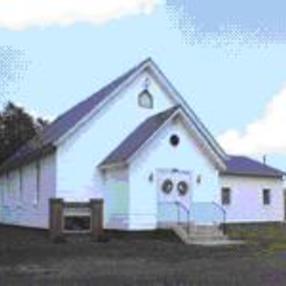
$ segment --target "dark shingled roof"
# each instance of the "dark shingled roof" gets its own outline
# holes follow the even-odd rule
[[[138,127],[113,151],[99,164],[99,167],[104,167],[109,165],[126,163],[129,158],[166,122],[179,108],[178,106],[158,114],[151,117],[144,122]],[[225,160],[226,168],[227,169],[219,174],[224,175],[251,176],[258,177],[266,177],[281,178],[285,173],[277,169],[271,167],[267,165],[246,157],[240,156],[229,156],[229,160]]]
[[[179,106],[175,106],[165,111],[155,115],[151,117],[146,120],[140,125],[113,151],[99,164],[99,168],[108,165],[125,163],[155,132],[179,109]]]
[[[119,77],[83,101],[79,103],[60,116],[53,122],[44,129],[41,133],[24,145],[13,155],[4,162],[0,167],[0,173],[2,173],[26,163],[30,162],[46,154],[55,150],[53,143],[65,134],[98,105],[106,99],[114,91],[133,74],[148,62],[150,59],[148,58]]]
[[[230,156],[229,155],[230,159],[225,161],[227,167],[226,171],[220,173],[223,175],[238,175],[251,176],[272,177],[281,178],[285,173],[277,169],[271,167],[258,161],[242,156]]]

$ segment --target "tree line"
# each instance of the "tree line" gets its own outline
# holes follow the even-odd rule
[[[22,107],[18,106],[9,100],[4,106],[2,110],[0,110],[0,164],[2,163],[16,151],[16,150],[33,137],[45,127],[48,123],[48,121],[41,118],[35,118],[30,114]]]

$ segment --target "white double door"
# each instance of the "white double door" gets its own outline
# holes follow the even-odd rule
[[[172,221],[177,220],[178,216],[178,212],[182,212],[187,209],[189,210],[191,202],[191,177],[190,172],[182,170],[157,170],[157,183],[158,205],[158,220],[162,222],[163,221]]]

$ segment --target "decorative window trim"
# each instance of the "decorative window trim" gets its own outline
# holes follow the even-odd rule
[[[143,108],[149,109],[153,109],[154,105],[154,102],[152,94],[147,90],[149,89],[144,89],[138,96],[138,106],[142,107]],[[146,96],[148,97],[149,103],[144,103],[143,101],[143,97]]]

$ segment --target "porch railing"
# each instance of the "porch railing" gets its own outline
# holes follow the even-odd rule
[[[191,203],[190,208],[191,215],[191,219],[199,224],[207,224],[224,225],[226,220],[226,212],[224,208],[222,206],[215,202],[194,202],[196,203]]]
[[[164,225],[168,226],[168,224],[178,224],[183,225],[186,229],[187,233],[190,233],[191,225],[191,214],[190,209],[181,202],[179,201],[173,201],[171,202],[163,202],[159,203],[159,221]]]
[[[186,230],[189,235],[190,233],[191,227],[191,223],[190,219],[191,215],[190,209],[184,205],[184,204],[179,201],[176,201],[175,203],[177,206],[178,213],[178,217],[177,218],[178,224],[182,224],[186,226]],[[186,221],[182,220],[181,221],[182,211],[186,217]]]
[[[212,204],[221,212],[222,218],[221,222],[220,223],[222,227],[223,234],[226,234],[226,210],[222,207],[224,206],[222,206],[216,202],[213,201]]]
[[[222,230],[225,234],[226,211],[222,206],[215,202],[199,202],[191,203],[189,207],[178,201],[172,202],[163,202],[159,204],[159,213],[161,213],[160,217],[162,221],[171,222],[179,224],[186,226],[187,233],[190,233],[192,224],[208,224],[213,225],[222,226]]]

